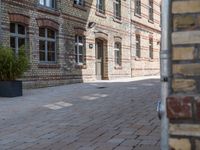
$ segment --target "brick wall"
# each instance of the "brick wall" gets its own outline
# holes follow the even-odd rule
[[[171,150],[199,150],[200,148],[200,94],[199,96],[200,88],[199,84],[200,82],[200,37],[200,33],[199,29],[200,25],[199,21],[200,5],[200,1],[190,0],[180,1],[182,0],[173,0],[172,3],[172,42],[171,50],[172,52],[172,85],[172,91],[171,95],[167,99],[167,115],[170,121],[169,128],[169,132],[170,136],[169,143]]]

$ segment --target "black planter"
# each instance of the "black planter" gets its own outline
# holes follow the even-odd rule
[[[22,81],[0,81],[0,97],[13,97],[22,96]]]

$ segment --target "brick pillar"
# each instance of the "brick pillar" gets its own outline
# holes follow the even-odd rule
[[[200,0],[172,0],[172,34],[171,36],[172,40],[172,44],[171,48],[172,52],[172,91],[171,95],[167,99],[167,115],[170,121],[169,128],[169,132],[170,136],[169,143],[171,150],[200,150],[200,93],[200,30]]]

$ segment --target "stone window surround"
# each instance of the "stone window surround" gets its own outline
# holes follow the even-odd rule
[[[13,13],[9,13],[9,18],[10,22],[17,23],[27,26],[29,25],[30,17],[23,14]]]
[[[119,13],[117,16],[117,11],[115,7],[113,8],[114,14],[113,12],[114,16],[114,19],[113,20],[117,22],[116,19],[119,20],[121,20],[121,0],[113,0],[113,6],[117,6],[117,4],[119,8],[118,12],[119,10],[118,14]]]
[[[152,6],[154,5],[153,0],[149,0],[149,17],[148,21],[151,23],[155,22],[154,21],[153,12],[154,7]]]
[[[140,17],[141,17],[141,0],[135,0],[135,8],[134,12],[135,16]],[[136,12],[136,10],[137,10],[137,11]]]
[[[136,60],[140,60],[141,56],[141,37],[140,33],[136,32],[135,36],[135,40],[136,44],[135,43],[136,47]],[[137,45],[139,42],[139,46],[138,44],[139,47],[137,49]],[[137,55],[138,50],[139,52]],[[138,37],[138,41],[137,39]],[[139,54],[139,55],[138,56],[138,54]]]

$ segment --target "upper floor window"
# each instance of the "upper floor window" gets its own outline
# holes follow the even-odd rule
[[[141,0],[135,0],[135,14],[140,15],[141,15]]]
[[[84,60],[84,37],[82,36],[76,35],[75,38],[75,59],[77,64],[83,64]]]
[[[115,60],[115,64],[121,66],[121,44],[122,43],[116,42],[114,46]]]
[[[26,27],[20,24],[14,23],[10,23],[10,47],[14,50],[15,54],[18,54],[19,50],[20,47],[25,46],[26,46],[27,39],[26,36]]]
[[[56,32],[48,28],[39,28],[39,57],[41,62],[55,62],[56,58]]]
[[[149,38],[149,56],[152,60],[153,58],[153,38]]]
[[[140,35],[136,35],[136,55],[137,57],[141,57],[141,53],[140,40]]]
[[[84,4],[84,0],[74,0],[74,4],[83,6]]]
[[[40,5],[51,8],[55,8],[55,4],[56,6],[55,1],[56,0],[39,0]]]
[[[114,17],[118,19],[121,19],[121,0],[114,0]]]
[[[105,0],[97,0],[97,11],[104,14],[105,12]]]
[[[153,0],[149,0],[149,20],[152,21],[153,21]]]

